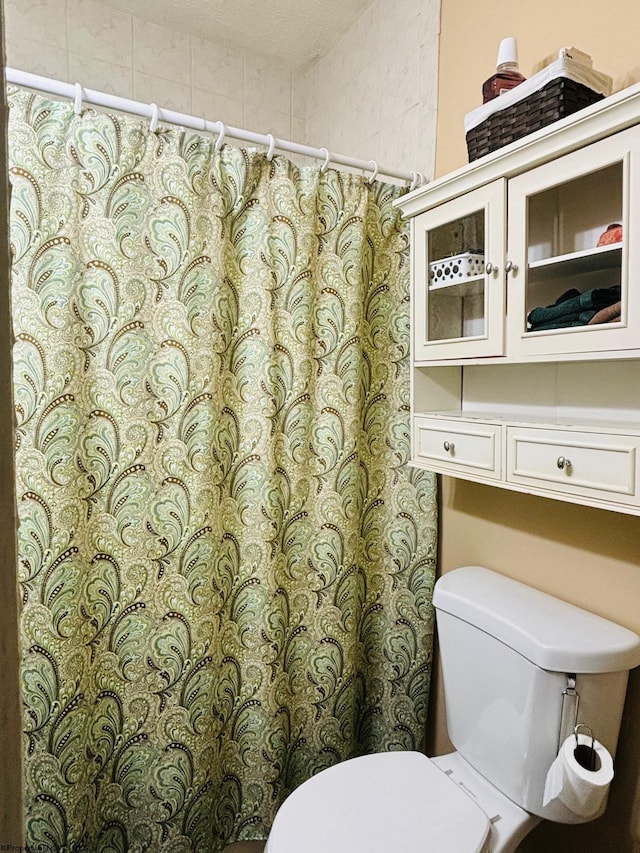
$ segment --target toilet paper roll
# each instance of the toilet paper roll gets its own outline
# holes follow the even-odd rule
[[[592,742],[596,755],[596,769],[590,770],[581,765],[576,757],[576,736],[571,734],[563,743],[557,756],[547,774],[543,798],[543,806],[557,799],[575,814],[585,817],[595,814],[601,806],[606,796],[614,774],[612,757],[606,748],[596,740]],[[592,741],[590,736],[578,734],[578,744],[584,752],[591,747]]]

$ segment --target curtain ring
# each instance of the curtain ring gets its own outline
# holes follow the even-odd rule
[[[275,144],[275,139],[273,133],[268,133],[267,137],[269,141],[269,145],[266,157],[268,161],[272,160],[274,154]]]
[[[80,115],[82,111],[83,101],[83,92],[81,84],[77,81],[75,84],[74,108],[74,112],[76,115]]]
[[[226,129],[225,124],[221,121],[217,121],[218,129],[218,136],[216,140],[214,148],[215,152],[219,152],[224,142],[225,137],[226,133]]]
[[[414,190],[419,184],[419,179],[417,171],[413,171],[409,174],[411,174],[411,180],[409,188],[410,192]]]
[[[325,158],[323,163],[320,168],[320,174],[324,173],[328,167],[330,162],[330,154],[329,150],[325,147],[321,147],[319,150],[324,153]]]
[[[149,127],[150,133],[155,133],[157,129],[158,125],[159,115],[159,109],[157,103],[151,103],[151,117]]]
[[[378,163],[374,160],[368,161],[372,164],[373,170],[371,177],[368,180],[368,184],[371,185],[376,180],[378,173]]]

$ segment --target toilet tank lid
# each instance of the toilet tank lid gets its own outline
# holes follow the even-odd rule
[[[434,592],[434,606],[479,628],[515,650],[539,667],[551,671],[571,673],[601,673],[628,670],[640,664],[640,637],[633,632],[604,618],[495,572],[478,566],[467,566],[447,573],[437,580]]]

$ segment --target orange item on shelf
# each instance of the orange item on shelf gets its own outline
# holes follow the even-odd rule
[[[598,240],[597,245],[598,247],[620,242],[622,242],[623,236],[622,224],[615,223],[608,226]]]

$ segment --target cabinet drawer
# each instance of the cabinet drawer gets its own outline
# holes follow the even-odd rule
[[[534,486],[548,490],[617,501],[623,503],[637,503],[638,455],[640,440],[637,436],[615,435],[547,429],[507,427],[507,481]]]
[[[428,467],[432,466],[438,470],[450,470],[454,473],[468,473],[495,479],[501,477],[501,426],[461,420],[448,420],[423,416],[417,416],[414,420],[414,460]]]

